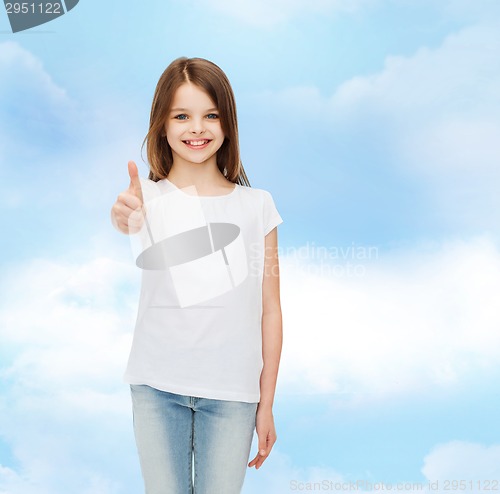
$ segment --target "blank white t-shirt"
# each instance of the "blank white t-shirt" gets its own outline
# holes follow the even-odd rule
[[[262,353],[262,290],[265,236],[283,221],[276,208],[271,194],[266,190],[238,185],[229,194],[218,196],[196,196],[196,188],[180,189],[166,179],[157,182],[141,179],[148,223],[136,238],[141,240],[136,263],[142,268],[142,285],[133,341],[124,379],[128,384],[145,384],[164,391],[191,396],[255,403],[260,401],[260,376],[263,364]]]

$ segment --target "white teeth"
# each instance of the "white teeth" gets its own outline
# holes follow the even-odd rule
[[[208,140],[203,140],[205,141],[186,141],[185,140],[186,144],[193,146],[200,146],[205,144],[209,142]]]

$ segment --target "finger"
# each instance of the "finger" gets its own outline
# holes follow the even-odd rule
[[[132,228],[136,231],[141,228],[144,220],[144,207],[138,198],[132,194],[127,192],[121,192],[118,198],[112,209],[112,214],[114,217],[116,222],[128,228]]]
[[[268,455],[268,453],[267,449],[260,447],[260,449],[257,457],[257,461],[255,467],[257,469],[259,469],[262,465],[263,463],[266,459]]]
[[[143,204],[143,199],[142,190],[139,177],[137,166],[134,161],[128,161],[128,171],[130,179],[130,185],[129,187],[140,200]]]
[[[257,470],[262,465],[265,460],[265,458],[261,457],[258,453],[257,456],[247,465],[250,467],[251,467],[255,466]]]
[[[266,457],[268,452],[267,447],[267,434],[261,434],[259,437],[258,445],[259,449],[258,455],[262,457]]]
[[[128,217],[127,222],[129,226],[134,228],[141,227],[144,221],[144,216],[141,210],[137,210],[137,211],[132,212],[132,214]]]
[[[262,465],[266,459],[267,458],[262,457],[261,458],[260,455],[255,464],[255,468],[258,470]]]
[[[256,466],[257,470],[260,467],[267,457],[268,456],[268,452],[266,448],[262,447],[260,440],[259,443],[259,450],[256,456],[255,457],[248,465],[250,467]]]
[[[143,203],[135,194],[133,190],[128,189],[120,193],[117,198],[117,203],[122,209],[124,213],[130,214],[130,211],[127,211],[128,209],[133,210],[140,210],[143,204]]]
[[[250,467],[255,465],[259,459],[260,457],[258,453],[257,454],[249,463],[248,466],[250,466]]]

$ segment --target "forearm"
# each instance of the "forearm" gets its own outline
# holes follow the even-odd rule
[[[279,309],[268,313],[264,313],[262,317],[262,344],[263,366],[260,381],[260,395],[259,409],[265,408],[271,411],[273,406],[282,346],[283,333],[282,332],[282,317],[281,310]]]

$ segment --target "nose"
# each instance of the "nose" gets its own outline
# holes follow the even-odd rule
[[[191,125],[190,132],[194,134],[202,134],[205,130],[204,126],[203,119],[197,118],[193,118],[191,121]]]

